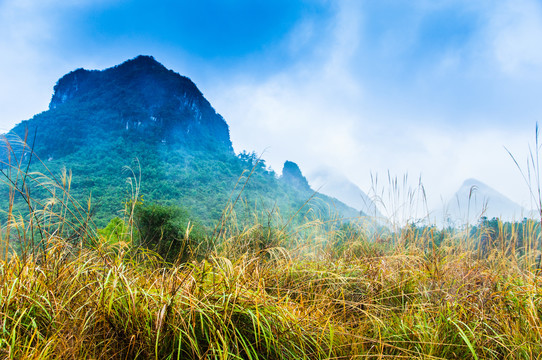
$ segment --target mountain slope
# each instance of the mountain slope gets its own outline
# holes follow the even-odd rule
[[[150,56],[141,56],[103,71],[78,69],[62,77],[55,86],[49,110],[17,125],[8,135],[8,139],[27,134],[36,155],[43,161],[43,166],[33,157],[32,170],[46,172],[45,166],[58,175],[63,167],[73,172],[71,193],[82,201],[91,194],[94,201],[94,210],[98,223],[102,225],[124,207],[125,202],[132,196],[136,184],[140,184],[139,193],[144,195],[145,201],[156,201],[186,207],[196,216],[209,224],[217,220],[231,195],[235,198],[238,192],[232,192],[235,187],[239,189],[250,175],[236,210],[241,215],[260,209],[277,209],[285,218],[295,213],[313,193],[310,188],[298,188],[279,178],[252,154],[243,153],[236,156],[231,145],[228,125],[203,96],[191,80],[167,69]],[[336,207],[334,201],[327,197],[316,194],[310,204],[322,214]],[[350,216],[358,213],[341,203],[341,215]],[[29,155],[19,154],[17,158],[30,159]],[[127,177],[132,177],[131,183],[126,183]]]
[[[382,219],[383,216],[368,195],[355,184],[349,180],[344,176],[339,174],[332,170],[326,169],[320,169],[320,170],[311,174],[311,184],[321,192],[335,198],[349,206],[374,218]]]

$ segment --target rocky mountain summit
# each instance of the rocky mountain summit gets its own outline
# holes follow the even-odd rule
[[[283,166],[281,179],[290,184],[294,187],[306,191],[312,191],[307,180],[303,175],[298,165],[291,161],[286,161]]]
[[[36,146],[47,158],[63,156],[80,147],[88,139],[98,137],[106,138],[131,136],[148,139],[152,143],[169,143],[190,148],[204,148],[208,150],[233,152],[228,126],[224,119],[217,113],[190,79],[167,69],[151,56],[138,56],[119,65],[102,71],[78,69],[62,77],[57,83],[47,112],[38,115],[28,121],[24,121],[12,130],[22,136],[27,129],[30,133],[37,132],[39,139],[47,138],[47,142],[38,141]],[[53,128],[54,135],[46,133]]]

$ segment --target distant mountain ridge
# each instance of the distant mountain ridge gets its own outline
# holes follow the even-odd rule
[[[471,178],[464,181],[463,183],[453,196],[446,204],[443,213],[439,210],[436,216],[442,216],[447,222],[473,223],[477,222],[480,217],[485,217],[490,219],[496,217],[504,221],[520,220],[530,215],[528,210],[511,200],[488,185],[476,179]]]
[[[246,153],[234,154],[227,122],[218,114],[191,80],[166,68],[150,56],[138,56],[119,65],[103,70],[78,69],[62,77],[55,86],[49,109],[15,126],[7,136],[8,140],[29,134],[36,153],[54,173],[65,167],[73,171],[71,191],[82,199],[91,193],[96,202],[97,218],[105,220],[115,214],[122,206],[131,190],[127,187],[125,167],[130,164],[136,175],[141,168],[141,192],[148,201],[156,201],[182,205],[201,218],[209,221],[218,219],[234,188],[252,169],[253,173],[242,194],[247,203],[257,203],[260,208],[280,208],[282,214],[294,213],[314,194],[310,186],[295,186],[287,179],[280,178],[252,155]],[[310,203],[324,213],[333,207],[343,216],[350,217],[358,212],[341,203],[318,193]],[[34,160],[33,168],[42,171],[44,167]],[[238,206],[238,212],[246,212],[250,208]]]

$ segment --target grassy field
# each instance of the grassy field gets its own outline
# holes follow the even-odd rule
[[[239,222],[229,207],[224,212],[222,221],[204,242],[190,243],[190,225],[183,240],[188,244],[174,261],[166,262],[141,243],[133,216],[137,201],[128,201],[122,221],[116,231],[97,232],[86,210],[91,206],[78,203],[69,196],[69,172],[56,179],[26,172],[16,166],[5,172],[9,198],[21,197],[28,209],[21,213],[8,208],[1,228],[0,295],[0,357],[14,359],[364,359],[404,358],[415,359],[535,359],[542,355],[542,280],[539,268],[540,230],[534,222],[522,229],[522,241],[512,232],[501,231],[491,242],[483,231],[473,236],[468,230],[439,230],[433,227],[404,227],[391,230],[362,223],[349,225],[313,220],[294,228],[263,213],[246,222]],[[51,198],[41,202],[32,198],[30,183],[48,189]],[[137,185],[134,181],[133,199],[138,199]]]

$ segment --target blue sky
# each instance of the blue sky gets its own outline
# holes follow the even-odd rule
[[[18,122],[46,109],[56,80],[74,68],[104,69],[141,54],[152,55],[166,66],[191,78],[229,124],[234,148],[265,152],[264,158],[278,172],[284,160],[296,161],[308,177],[323,167],[338,170],[367,191],[371,185],[371,174],[410,174],[414,180],[421,174],[431,205],[437,206],[457,189],[465,179],[473,177],[485,182],[516,201],[528,206],[528,193],[519,173],[503,147],[508,147],[523,164],[528,154],[528,143],[534,143],[534,128],[542,113],[542,2],[538,0],[410,0],[335,0],[276,0],[272,1],[244,0],[156,1],[144,0],[0,0],[0,128],[5,131]]]

